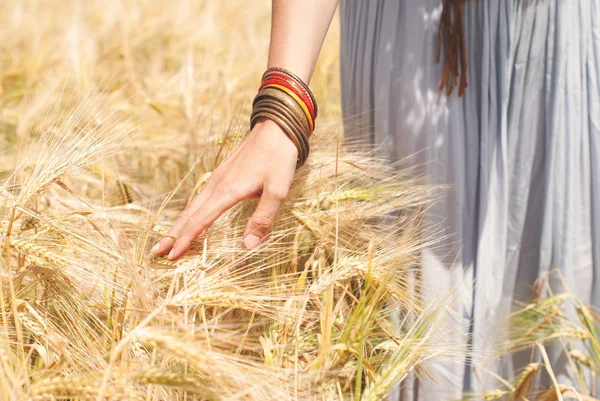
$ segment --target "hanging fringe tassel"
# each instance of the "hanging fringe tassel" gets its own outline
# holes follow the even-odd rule
[[[440,85],[440,90],[444,90],[447,86],[447,94],[451,95],[455,87],[458,85],[458,96],[462,97],[468,85],[467,78],[467,66],[466,43],[464,32],[464,0],[444,0],[443,8],[441,16],[438,34],[438,44],[437,61],[439,64],[443,47],[445,50],[445,61],[442,79]]]

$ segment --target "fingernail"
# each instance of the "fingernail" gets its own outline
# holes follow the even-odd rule
[[[159,247],[159,244],[161,243],[157,243],[151,248],[150,252],[152,253],[156,253],[158,251]]]
[[[168,255],[168,259],[171,260],[173,260],[174,256],[174,249],[171,249],[171,250]]]
[[[248,234],[244,239],[244,245],[245,245],[247,249],[253,249],[257,246],[258,246],[260,242],[260,238],[257,236],[253,234]]]

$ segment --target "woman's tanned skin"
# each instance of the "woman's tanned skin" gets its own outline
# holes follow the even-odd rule
[[[256,248],[270,231],[277,212],[286,197],[294,175],[298,152],[294,145],[278,125],[269,120],[262,120],[256,124],[239,148],[216,169],[203,189],[181,214],[167,235],[151,249],[158,256],[167,254],[170,260],[178,260],[189,248],[191,243],[223,213],[241,201],[254,198],[260,198],[257,208],[249,221],[243,234],[243,244],[249,249]],[[307,84],[310,80],[321,48],[339,0],[273,0],[271,38],[268,63],[268,67],[282,67],[295,73]]]

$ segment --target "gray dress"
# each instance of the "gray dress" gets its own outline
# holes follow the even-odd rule
[[[469,65],[469,85],[463,98],[449,97],[438,90],[442,66],[435,62],[441,0],[341,0],[342,31],[341,65],[343,108],[350,139],[357,133],[370,135],[369,140],[394,161],[413,155],[411,162],[421,164],[431,183],[449,184],[451,188],[439,204],[428,212],[429,227],[441,227],[453,236],[423,254],[422,274],[426,296],[454,291],[456,297],[444,321],[448,336],[461,350],[471,349],[477,357],[436,362],[426,367],[437,383],[424,376],[409,382],[390,399],[444,400],[461,398],[464,392],[500,387],[488,370],[507,377],[521,362],[513,358],[500,361],[485,355],[493,342],[498,318],[507,314],[516,300],[528,300],[534,281],[552,269],[559,269],[571,290],[584,301],[600,307],[600,0],[474,0],[465,2],[465,28]],[[559,352],[550,354],[559,381],[569,381],[569,370]]]

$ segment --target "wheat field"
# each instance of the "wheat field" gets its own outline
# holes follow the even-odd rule
[[[267,60],[271,1],[101,0],[13,0],[0,7],[0,210],[0,400],[380,400],[426,360],[453,353],[440,344],[439,329],[433,324],[440,309],[419,298],[417,269],[421,249],[437,240],[423,235],[423,214],[440,192],[428,186],[413,172],[387,163],[359,144],[344,144],[339,93],[339,26],[336,20],[325,44],[311,85],[322,109],[308,165],[299,170],[271,235],[256,251],[247,252],[240,237],[255,205],[251,200],[232,208],[200,237],[187,255],[176,263],[152,256],[149,250],[248,131],[250,106]],[[597,313],[578,303],[579,321],[565,327],[560,304],[577,300],[572,294],[537,298],[508,318],[517,319],[520,330],[498,348],[498,355],[534,348],[542,349],[547,342],[575,338],[588,344],[586,349],[568,348],[582,382],[600,366]],[[551,369],[548,363],[534,361],[513,383],[499,381],[499,388],[474,399],[558,399],[571,393],[590,401],[596,391],[588,386],[570,387],[558,383],[542,390],[532,385],[533,377]]]
[[[439,351],[428,351],[432,330],[410,283],[420,247],[427,241],[421,234],[421,212],[430,201],[429,190],[408,172],[400,172],[357,146],[342,146],[338,75],[338,28],[334,27],[323,51],[312,86],[323,107],[310,165],[299,172],[271,237],[254,253],[243,249],[240,234],[255,204],[249,201],[234,208],[202,235],[183,259],[175,263],[150,255],[149,249],[247,131],[249,108],[266,62],[271,2],[149,1],[15,1],[0,10],[3,24],[0,28],[1,170],[0,236],[2,248],[0,299],[0,395],[2,400],[176,400],[209,399],[254,400],[380,398],[419,363]],[[403,316],[403,324],[392,324],[391,316]],[[382,215],[396,215],[382,223]]]

